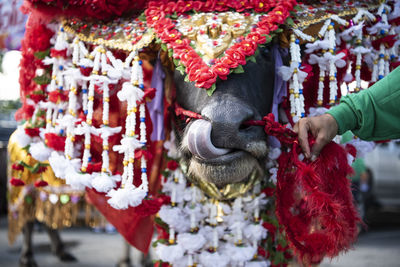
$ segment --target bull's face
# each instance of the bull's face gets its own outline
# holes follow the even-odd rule
[[[227,184],[241,182],[249,178],[254,172],[263,170],[267,153],[267,139],[262,127],[256,126],[247,126],[243,123],[248,120],[259,120],[270,111],[273,97],[274,79],[274,62],[272,52],[268,49],[264,49],[256,58],[257,63],[249,62],[244,66],[245,73],[229,75],[228,80],[218,82],[214,93],[210,98],[204,89],[196,88],[193,83],[184,82],[184,78],[177,70],[174,75],[177,93],[177,101],[183,108],[202,115],[203,119],[190,121],[178,134],[183,157],[188,167],[189,176],[195,179],[202,179],[221,187]]]

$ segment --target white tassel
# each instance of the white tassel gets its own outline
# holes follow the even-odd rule
[[[33,158],[40,162],[43,162],[47,160],[50,156],[52,152],[52,150],[47,147],[43,142],[36,142],[38,143],[33,143],[30,145],[29,152]]]

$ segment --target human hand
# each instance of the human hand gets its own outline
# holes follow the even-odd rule
[[[336,121],[334,117],[329,114],[324,114],[319,116],[313,117],[309,117],[300,119],[294,126],[294,130],[298,135],[299,142],[302,149],[306,157],[313,160],[318,156],[323,147],[331,141],[336,135],[338,131],[338,126]],[[310,152],[310,146],[308,140],[308,131],[315,137],[315,143]]]

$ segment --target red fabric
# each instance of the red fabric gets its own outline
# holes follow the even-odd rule
[[[125,210],[117,210],[111,207],[107,202],[108,197],[101,193],[96,192],[94,189],[86,189],[87,196],[92,204],[97,208],[118,231],[126,240],[130,244],[136,248],[144,253],[148,253],[148,248],[151,242],[152,237],[154,229],[152,216],[143,217],[138,215],[135,211],[138,207],[134,208],[131,207]]]

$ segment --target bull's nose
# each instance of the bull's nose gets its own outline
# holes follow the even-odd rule
[[[252,108],[248,105],[240,101],[226,100],[210,103],[203,109],[201,113],[204,118],[210,121],[212,125],[211,138],[212,143],[217,147],[231,149],[238,149],[245,150],[252,141],[263,140],[265,136],[261,128],[262,127],[246,126],[244,122],[251,119],[255,119],[255,114]]]

